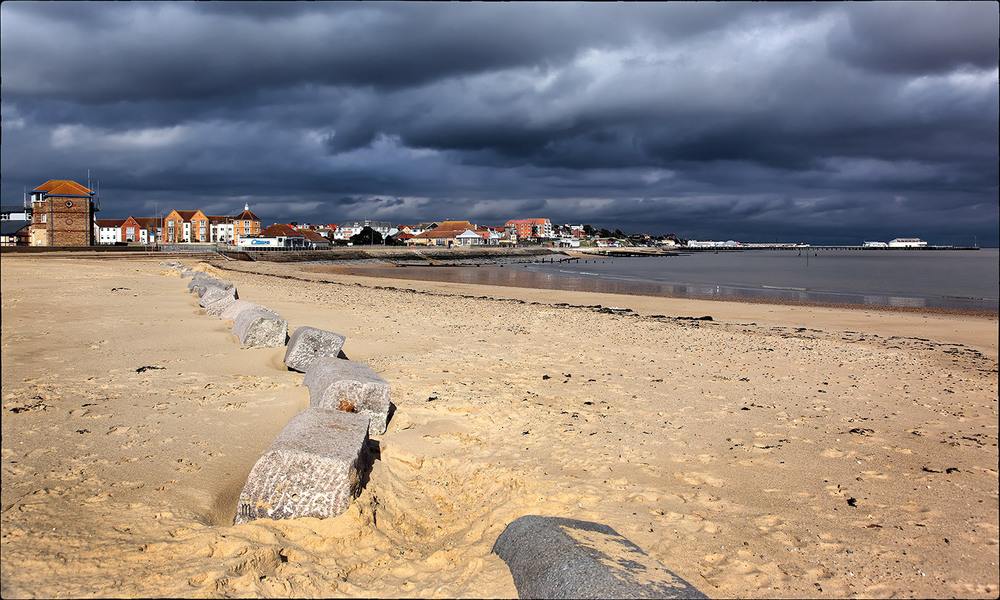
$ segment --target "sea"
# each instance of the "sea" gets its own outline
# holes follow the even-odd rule
[[[809,304],[953,311],[996,314],[1000,308],[1000,251],[994,247],[975,250],[845,250],[804,248],[790,250],[704,251],[672,256],[615,258],[599,256],[569,260],[474,267],[399,267],[393,276],[472,283],[638,295]]]

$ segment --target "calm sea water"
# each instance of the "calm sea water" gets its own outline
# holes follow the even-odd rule
[[[461,266],[377,268],[359,267],[351,271],[370,276],[618,294],[767,301],[953,310],[997,313],[1000,306],[1000,254],[996,248],[973,251],[911,251],[901,250],[855,251],[806,249],[781,251],[701,252],[674,257],[616,258],[599,257],[552,263],[511,263],[504,266]]]
[[[1000,302],[1000,254],[996,248],[974,251],[917,251],[897,250],[865,251],[804,249],[788,251],[702,252],[675,257],[619,258],[612,259],[600,258],[551,264],[531,264],[526,269],[543,275],[627,284],[637,289],[632,293],[652,293],[656,295],[753,299],[903,307],[972,310],[997,312]]]

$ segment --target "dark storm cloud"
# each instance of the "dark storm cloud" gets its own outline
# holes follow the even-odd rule
[[[833,53],[856,65],[879,71],[913,74],[938,73],[965,67],[989,69],[997,65],[997,7],[975,7],[965,3],[953,3],[935,2],[919,7],[907,2],[861,3],[852,7],[847,20],[831,32],[830,42]]]
[[[996,243],[998,226],[997,7],[991,3],[488,3],[484,4],[295,2],[2,3],[3,203],[50,178],[84,179],[88,168],[102,180],[103,217],[197,205],[222,213],[250,203],[265,219],[326,222],[368,217],[402,222],[459,218],[495,224],[526,216],[693,237],[842,241],[916,234],[937,243],[963,243],[970,232]]]

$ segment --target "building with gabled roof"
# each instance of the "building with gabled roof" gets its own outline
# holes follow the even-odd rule
[[[436,227],[428,230],[409,239],[409,244],[418,245],[453,246],[458,245],[479,245],[482,239],[476,231],[476,225],[470,225],[469,221],[445,221]]]
[[[139,228],[138,235],[138,241],[143,244],[152,244],[162,240],[163,234],[163,218],[159,217],[134,217],[135,222],[137,223]]]
[[[95,215],[98,210],[95,204],[95,192],[72,180],[50,180],[30,191],[32,217],[30,231],[30,243],[34,246],[88,246],[96,244],[95,228]]]
[[[97,240],[99,244],[114,244],[123,241],[122,234],[122,228],[127,219],[96,219],[95,221],[98,231]]]
[[[248,204],[245,204],[244,210],[236,216],[232,217],[233,231],[233,240],[239,239],[240,236],[251,235],[255,235],[261,233],[261,223],[260,218],[251,211]]]
[[[340,223],[334,233],[335,239],[342,240],[347,240],[363,231],[366,226],[377,232],[384,238],[391,235],[395,232],[390,222],[365,219]]]
[[[249,205],[245,204],[243,211],[235,216],[208,215],[211,242],[217,242],[235,244],[241,236],[249,236],[261,234],[261,225],[260,218],[249,210]]]
[[[200,210],[172,210],[164,220],[163,234],[161,242],[168,243],[206,243],[211,241],[211,234],[208,217]]]

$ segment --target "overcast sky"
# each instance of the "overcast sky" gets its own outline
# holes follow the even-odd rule
[[[2,201],[20,205],[22,194],[49,179],[100,180],[102,219],[199,208],[209,214],[234,214],[247,202],[266,224],[274,222],[336,222],[367,218],[403,223],[451,218],[493,225],[528,216],[688,238],[849,243],[914,235],[936,244],[998,245],[998,212],[998,6],[996,2],[774,3],[360,3],[6,2],[2,3]]]

